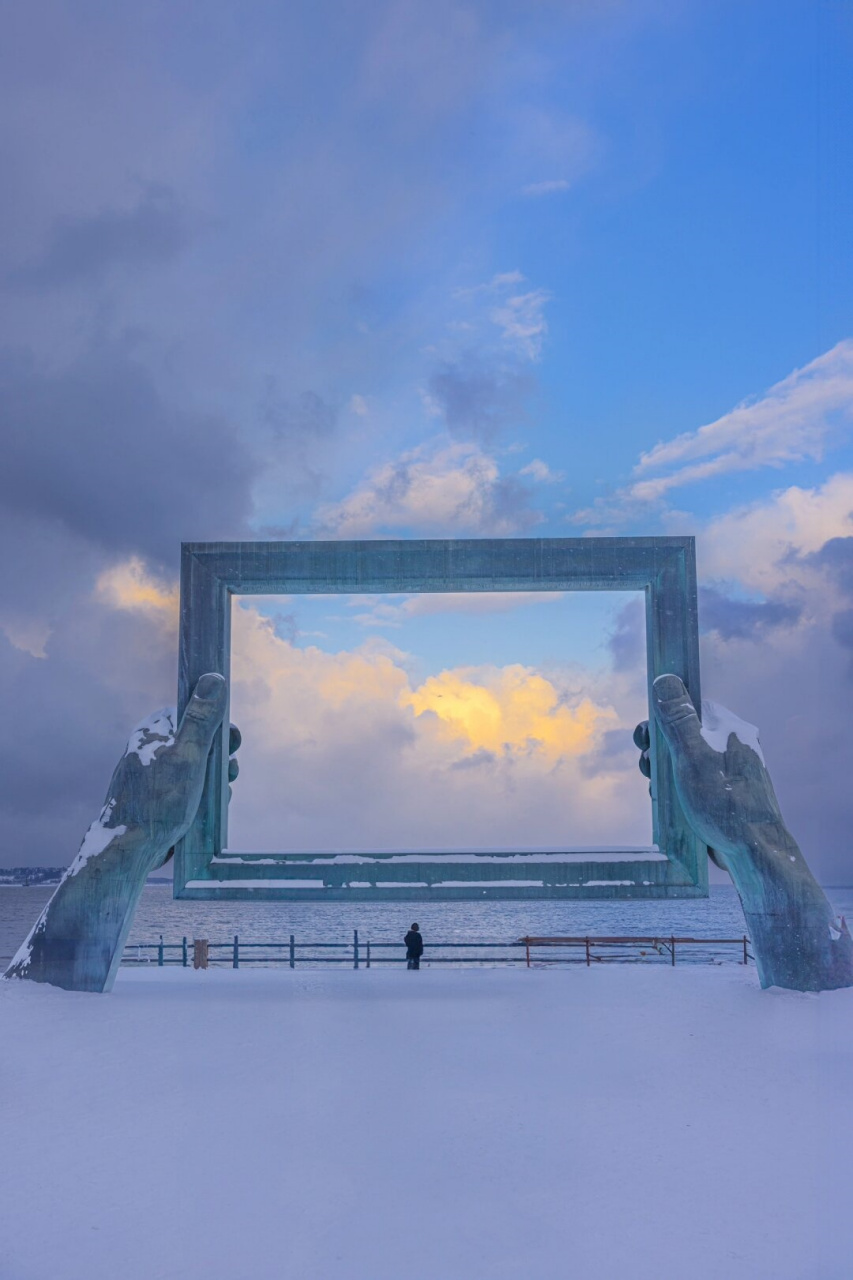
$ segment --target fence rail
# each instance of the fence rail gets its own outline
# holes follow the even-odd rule
[[[556,964],[587,964],[610,962],[638,962],[660,958],[675,966],[678,957],[693,963],[720,963],[730,959],[734,947],[737,963],[745,965],[754,960],[747,935],[736,938],[705,938],[653,935],[589,935],[560,937],[526,936],[513,941],[426,942],[422,959],[423,965],[521,965],[539,967]],[[241,941],[236,933],[227,943],[183,937],[180,943],[166,943],[161,935],[157,943],[132,943],[125,948],[121,963],[132,967],[150,964],[201,968],[228,965],[235,969],[244,965],[285,966],[347,965],[356,968],[405,962],[405,951],[402,942],[360,941],[357,929],[351,942],[299,941],[292,935],[285,941]]]

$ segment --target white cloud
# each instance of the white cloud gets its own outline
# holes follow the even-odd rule
[[[853,419],[853,339],[847,339],[778,383],[759,399],[744,402],[712,423],[659,444],[642,456],[634,469],[635,481],[609,498],[597,499],[592,507],[575,512],[567,518],[573,524],[615,529],[643,513],[650,504],[660,503],[671,489],[735,472],[780,466],[805,459],[820,460],[827,444]]]
[[[793,486],[775,493],[771,498],[735,509],[711,521],[696,540],[701,577],[733,580],[766,593],[795,578],[801,579],[811,573],[796,564],[797,558],[819,550],[831,538],[853,536],[853,473],[841,473],[831,476],[822,486],[810,489]]]
[[[457,332],[461,330],[470,335],[480,333],[480,345],[493,346],[494,337],[488,333],[488,325],[498,328],[501,347],[514,358],[525,362],[538,361],[548,328],[543,309],[552,296],[546,289],[538,288],[520,292],[517,287],[527,282],[524,274],[515,269],[493,275],[489,281],[477,285],[454,289],[453,298],[460,303],[467,303],[472,309],[467,317],[457,317],[450,327]],[[484,302],[488,309],[483,311]]]
[[[540,483],[557,483],[562,481],[565,477],[563,472],[554,472],[543,460],[536,458],[518,471],[521,476],[527,476]]]
[[[540,521],[540,517],[529,507],[529,495],[516,479],[502,477],[496,458],[475,445],[459,443],[443,447],[423,446],[375,469],[356,490],[340,502],[318,510],[318,525],[340,537],[372,536],[381,530],[410,530],[420,532],[439,532],[446,536],[464,532],[510,534]]]
[[[398,626],[413,617],[450,613],[482,614],[487,613],[503,613],[533,604],[552,603],[562,598],[562,592],[518,592],[425,593],[406,597],[402,600],[390,600],[384,597],[366,596],[354,596],[349,599],[348,606],[361,611],[353,614],[354,620],[366,626]]]
[[[27,616],[20,613],[5,614],[0,621],[0,630],[6,637],[13,647],[35,658],[47,659],[46,645],[53,629],[42,619]]]
[[[539,359],[548,328],[543,309],[551,296],[546,290],[536,289],[526,293],[509,296],[491,312],[491,320],[500,330],[505,344],[533,362]]]
[[[773,386],[759,400],[744,402],[715,421],[657,446],[641,456],[634,473],[639,478],[628,489],[629,498],[645,502],[658,500],[673,488],[733,472],[821,457],[826,443],[841,419],[853,418],[853,340],[847,339]]]
[[[522,187],[522,193],[527,196],[536,197],[565,191],[569,189],[571,184],[565,179],[550,180],[530,183]]]

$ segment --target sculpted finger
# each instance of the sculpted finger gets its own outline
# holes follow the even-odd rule
[[[660,675],[654,682],[652,692],[655,715],[666,742],[674,755],[694,756],[708,752],[708,746],[702,737],[699,718],[684,684],[680,678],[671,674]]]
[[[239,773],[239,764],[236,759],[229,759],[228,770],[228,778],[229,782],[235,781]]]
[[[647,720],[639,723],[636,727],[633,733],[633,742],[640,751],[649,751],[650,745],[649,722]]]
[[[232,723],[229,729],[229,747],[228,749],[229,755],[233,755],[239,748],[242,742],[242,735],[238,727]]]
[[[227,703],[227,683],[224,677],[216,673],[209,673],[201,676],[188,703],[176,735],[176,747],[181,748],[194,748],[206,757],[213,739],[214,734],[221,723]]]

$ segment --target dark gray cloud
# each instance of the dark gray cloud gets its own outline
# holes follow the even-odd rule
[[[260,403],[259,418],[270,439],[269,456],[271,465],[282,468],[276,482],[278,491],[300,501],[315,499],[324,491],[328,478],[331,442],[336,438],[340,415],[339,407],[312,389],[296,394],[284,393],[275,378],[268,378]],[[276,527],[284,531],[265,535],[272,537],[294,536],[300,522],[296,521],[280,521]]]
[[[802,643],[778,647],[770,643],[747,647],[739,643],[735,654],[716,632],[701,638],[703,694],[759,727],[763,749],[783,815],[817,877],[825,885],[850,884],[853,873],[853,848],[850,836],[850,778],[853,767],[853,740],[850,735],[847,669],[850,661],[824,626],[814,623],[802,637]]]
[[[274,383],[270,381],[262,406],[262,418],[275,437],[289,442],[305,438],[316,439],[328,438],[335,430],[338,419],[338,409],[312,390],[305,391],[297,396],[282,396]]]
[[[58,219],[54,224],[45,251],[34,260],[7,274],[7,283],[21,289],[48,290],[100,281],[114,268],[146,268],[170,262],[186,248],[191,239],[191,224],[186,212],[171,189],[162,185],[150,185],[130,209],[105,209],[86,217]]]
[[[84,832],[100,807],[113,769],[133,724],[154,707],[176,701],[175,645],[165,641],[158,627],[141,615],[117,612],[101,607],[85,592],[54,611],[46,661],[17,650],[0,634],[0,692],[7,731],[0,740],[0,822],[4,835],[4,862],[62,865],[74,855]],[[43,585],[46,596],[52,584],[49,578]]]
[[[842,595],[853,601],[853,537],[837,537],[827,541],[818,551],[802,558],[802,562],[822,570]],[[831,635],[844,650],[853,651],[853,608],[845,608],[834,613],[831,622]],[[849,674],[853,679],[853,661],[849,668]]]
[[[452,771],[460,771],[493,766],[497,763],[498,758],[493,751],[480,747],[469,756],[463,757],[455,761],[449,766]]]
[[[231,425],[223,419],[167,403],[147,369],[122,346],[107,343],[76,364],[57,372],[41,371],[31,359],[9,352],[0,354],[0,420],[3,432],[3,464],[0,468],[0,502],[11,511],[61,523],[70,531],[114,552],[138,551],[162,561],[173,561],[179,541],[239,536],[251,509],[250,485],[256,468],[253,459]]]
[[[620,611],[617,616],[613,630],[608,638],[608,646],[610,650],[614,670],[618,672],[633,672],[641,668],[644,672],[646,661],[645,608],[644,601],[640,598],[632,598]]]
[[[853,650],[853,609],[847,609],[837,612],[832,619],[831,629],[834,638],[844,648]]]
[[[492,492],[491,508],[484,522],[484,532],[491,530],[516,529],[520,531],[533,528],[542,521],[542,514],[533,507],[533,496],[531,486],[518,476],[503,476],[495,482]]]
[[[827,573],[845,594],[853,596],[853,537],[837,537],[829,540],[816,552],[801,558],[801,562],[817,568]]]
[[[477,440],[489,443],[505,430],[519,426],[526,419],[526,405],[535,388],[535,379],[525,372],[489,365],[472,356],[457,361],[446,363],[431,374],[428,383],[429,394],[441,411],[450,434],[456,438]]]
[[[771,630],[796,624],[803,611],[799,604],[790,600],[768,600],[761,602],[746,601],[733,598],[712,587],[699,587],[699,617],[701,629],[706,632],[715,631],[724,639],[740,639],[757,640]]]
[[[604,773],[623,771],[632,764],[637,768],[637,778],[642,779],[637,764],[639,754],[632,737],[632,730],[621,728],[605,731],[598,747],[581,758],[580,767],[584,777],[594,778]],[[632,785],[641,786],[634,777],[630,775]]]

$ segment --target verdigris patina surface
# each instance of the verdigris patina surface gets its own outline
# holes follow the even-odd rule
[[[185,832],[197,812],[213,736],[221,724],[227,703],[226,681],[214,672],[199,679],[177,728],[173,709],[153,713],[134,730],[112,777],[102,811],[87,832],[77,856],[6,972],[6,977],[27,978],[72,990],[100,992],[112,989],[136,905],[148,875],[164,863],[176,840]]]
[[[814,991],[853,986],[853,943],[844,918],[838,919],[784,822],[755,729],[714,703],[704,702],[702,723],[682,681],[674,674],[664,674],[654,681],[651,707],[672,759],[677,791],[688,820],[719,866],[729,872],[741,901],[762,986]],[[649,724],[645,721],[634,734],[641,752],[640,768],[648,777]]]
[[[643,592],[645,598],[648,682],[664,672],[677,672],[698,707],[700,694],[695,546],[693,537],[576,538],[190,543],[182,546],[178,709],[203,672],[217,671],[229,678],[231,605],[233,595],[276,594],[623,591]],[[227,847],[227,733],[216,734],[198,815],[175,851],[174,886],[175,897],[262,899],[314,902],[703,897],[708,893],[707,849],[687,821],[676,793],[669,756],[656,726],[651,743],[653,845],[618,849],[576,848],[568,829],[562,849],[536,852],[526,849],[439,851],[413,848],[373,853],[250,852]]]

